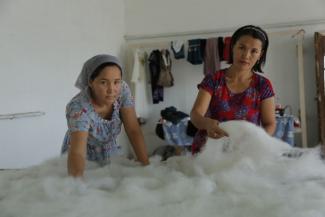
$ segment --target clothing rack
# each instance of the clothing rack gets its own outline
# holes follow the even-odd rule
[[[133,41],[147,40],[162,39],[171,38],[169,39],[185,38],[206,35],[220,35],[234,32],[234,31],[240,27],[241,26],[234,26],[236,27],[228,28],[221,28],[213,30],[207,30],[191,31],[177,32],[173,32],[153,34],[142,34],[126,35],[124,36],[125,40],[129,43]],[[312,20],[299,21],[280,23],[274,23],[270,24],[258,25],[262,28],[267,30],[276,29],[281,29],[286,28],[284,29],[293,28],[301,28],[304,26],[314,25],[321,24],[325,24],[325,19],[314,19]],[[267,34],[272,35],[272,32]]]
[[[177,36],[176,34],[172,37],[163,37],[165,36],[159,37],[146,37],[142,38],[132,39],[129,41],[127,41],[127,49],[146,49],[151,48],[158,49],[169,48],[170,46],[171,41],[174,40],[180,39],[185,40],[196,38],[202,38],[215,37],[217,33],[218,34],[222,34],[224,35],[228,34],[230,37],[231,33],[232,32],[223,32],[219,31],[221,32],[214,32],[210,35],[205,33],[206,32],[201,32],[201,34],[196,34],[192,35],[188,34],[181,36],[182,35]],[[276,36],[285,36],[290,35],[294,37],[301,33],[305,33],[305,29],[301,29],[295,28],[296,29],[282,30],[267,32],[267,33],[269,37]]]

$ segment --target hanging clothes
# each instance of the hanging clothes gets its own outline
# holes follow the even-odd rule
[[[172,64],[169,51],[166,49],[162,49],[160,52],[160,70],[159,77],[157,83],[159,85],[165,87],[170,87],[174,85],[174,79],[172,74],[171,69]]]
[[[230,53],[231,37],[229,36],[227,37],[225,37],[224,40],[224,44],[223,55],[223,59],[228,62],[229,62],[230,58]]]
[[[171,41],[171,49],[174,55],[174,58],[177,59],[181,59],[185,58],[184,43],[183,41],[179,40],[174,40],[176,41]]]
[[[187,61],[194,65],[202,64],[203,62],[203,60],[201,50],[201,39],[191,39],[193,40],[188,40],[188,50]]]
[[[159,78],[161,67],[161,62],[160,64],[161,58],[161,52],[158,50],[154,50],[150,53],[149,60],[149,66],[150,76],[151,86],[152,100],[153,104],[157,104],[162,101],[164,100],[164,94],[163,87],[157,84]]]
[[[149,113],[148,108],[149,104],[148,87],[147,88],[148,81],[146,69],[146,65],[148,57],[147,53],[144,50],[140,49],[136,49],[134,52],[134,63],[131,80],[131,84],[132,84],[134,91],[135,105],[135,109],[137,113],[138,117],[148,117]]]
[[[208,38],[206,41],[204,57],[204,61],[203,74],[205,75],[216,72],[216,71],[220,70],[220,62],[218,46],[218,39],[216,38]]]
[[[224,46],[223,37],[218,37],[218,52],[220,61],[223,61],[224,60],[223,55]]]

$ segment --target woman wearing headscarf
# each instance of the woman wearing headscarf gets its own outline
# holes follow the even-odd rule
[[[114,56],[103,54],[94,56],[85,62],[75,85],[81,91],[66,105],[66,114],[68,129],[63,142],[62,153],[68,153],[68,174],[75,177],[83,176],[86,160],[94,161],[102,165],[107,164],[111,156],[122,155],[121,147],[117,142],[117,137],[121,130],[122,123],[135,152],[138,160],[145,166],[149,163],[143,135],[138,123],[134,107],[134,102],[129,88],[126,82],[122,80],[123,67],[118,59]]]

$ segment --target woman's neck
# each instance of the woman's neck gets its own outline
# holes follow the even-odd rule
[[[235,68],[233,65],[229,67],[226,72],[226,77],[234,81],[240,81],[238,82],[246,81],[246,80],[251,78],[253,74],[254,73],[250,70],[242,70]]]
[[[91,104],[93,105],[95,112],[99,114],[103,119],[110,119],[113,109],[113,104],[107,104],[99,103],[94,99],[91,98]]]

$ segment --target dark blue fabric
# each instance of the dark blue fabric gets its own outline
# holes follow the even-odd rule
[[[194,65],[198,65],[203,63],[203,59],[201,49],[201,39],[191,39],[193,40],[189,40],[188,43],[189,44],[188,51],[187,61]]]

